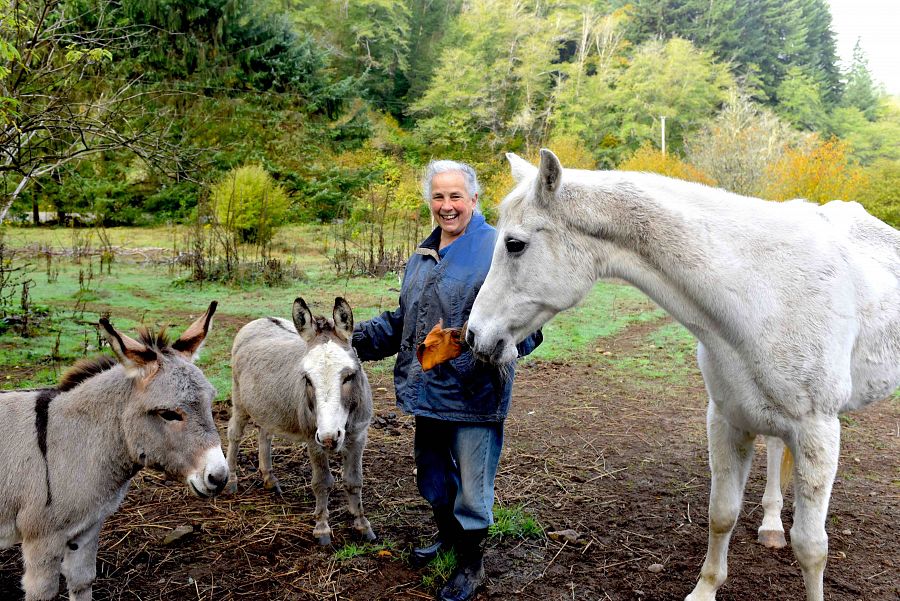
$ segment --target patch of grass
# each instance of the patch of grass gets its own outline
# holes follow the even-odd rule
[[[578,306],[555,317],[543,327],[544,341],[529,357],[542,359],[571,361],[582,359],[593,360],[596,354],[593,350],[593,344],[597,339],[616,335],[630,324],[656,320],[666,314],[638,290],[626,284],[602,281],[596,284],[592,290]]]
[[[544,529],[534,517],[525,512],[521,505],[507,508],[495,505],[493,512],[495,522],[489,527],[489,536],[494,537],[510,536],[524,538],[541,538],[545,536]]]
[[[443,550],[429,563],[422,577],[422,584],[427,588],[433,590],[442,585],[450,578],[457,566],[457,559],[453,550]]]
[[[382,552],[386,552],[395,557],[403,555],[396,552],[396,545],[391,541],[387,539],[379,543],[364,543],[348,542],[334,553],[332,557],[338,561],[348,561],[358,557],[372,555],[377,555]]]

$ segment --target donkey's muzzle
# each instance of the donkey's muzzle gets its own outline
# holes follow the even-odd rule
[[[229,478],[229,470],[220,446],[216,445],[204,452],[202,468],[187,478],[188,487],[196,495],[204,498],[216,496],[224,490]]]
[[[344,433],[341,429],[335,432],[323,434],[317,430],[315,434],[315,440],[322,448],[328,451],[335,451],[340,449],[344,440]]]

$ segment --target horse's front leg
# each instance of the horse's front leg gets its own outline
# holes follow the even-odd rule
[[[794,476],[795,505],[793,525],[791,529],[791,544],[803,573],[808,601],[823,601],[823,576],[828,550],[828,538],[825,528],[828,506],[832,487],[837,470],[840,442],[840,424],[837,417],[831,417],[809,424],[804,424],[798,432],[796,444],[792,446],[795,461]]]
[[[35,539],[25,540],[21,543],[25,570],[22,582],[26,601],[48,601],[56,598],[59,590],[59,579],[65,541],[53,536]]]
[[[328,522],[329,513],[328,508],[328,502],[330,491],[334,484],[334,479],[331,473],[327,454],[314,440],[306,444],[310,459],[312,471],[312,487],[316,502],[314,517],[316,523],[313,533],[321,546],[330,545],[332,532]]]
[[[361,499],[361,492],[363,480],[362,469],[362,457],[368,435],[364,432],[358,437],[349,441],[343,452],[342,465],[344,487],[347,494],[349,510],[354,519],[353,524],[354,528],[365,540],[372,541],[376,540],[376,536],[373,531],[369,522],[364,514]]]
[[[62,572],[65,577],[70,601],[92,601],[92,584],[96,577],[96,558],[100,531],[103,522],[101,521],[79,536],[67,542],[62,564]]]
[[[767,463],[767,475],[766,486],[762,501],[762,505],[764,512],[762,523],[758,530],[758,541],[766,547],[778,549],[786,546],[784,530],[781,518],[781,512],[783,507],[782,484],[782,465],[785,449],[784,442],[776,437],[766,437]]]
[[[717,590],[727,579],[727,553],[732,531],[740,512],[744,489],[752,459],[754,435],[732,427],[718,411],[715,403],[711,400],[708,407],[707,422],[709,457],[712,478],[709,507],[709,526],[708,549],[698,582],[686,601],[713,601]]]

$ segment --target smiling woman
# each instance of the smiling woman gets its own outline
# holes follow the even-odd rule
[[[436,222],[441,229],[439,249],[445,248],[465,232],[477,207],[479,188],[474,170],[467,165],[453,161],[432,161],[427,170],[424,184],[432,213]]]
[[[396,400],[401,409],[415,416],[416,431],[414,446],[419,491],[432,507],[439,532],[437,543],[412,550],[414,561],[424,564],[450,545],[456,549],[459,565],[438,597],[444,601],[461,601],[472,598],[484,577],[482,544],[493,521],[494,484],[503,442],[503,423],[509,408],[512,389],[512,374],[489,364],[476,361],[469,350],[424,372],[415,356],[418,347],[437,323],[456,330],[465,323],[491,262],[496,232],[476,210],[479,188],[475,172],[469,165],[452,161],[434,161],[427,167],[423,185],[424,198],[439,225],[416,249],[404,273],[398,308],[356,326],[352,341],[361,360],[378,360],[398,353],[395,371]],[[514,352],[525,356],[542,341],[539,333],[525,339]]]

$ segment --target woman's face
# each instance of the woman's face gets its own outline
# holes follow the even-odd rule
[[[470,196],[467,190],[464,174],[458,171],[449,171],[435,174],[431,181],[431,197],[430,201],[431,209],[435,219],[442,231],[442,242],[446,243],[451,242],[464,233],[474,211],[478,195]]]

